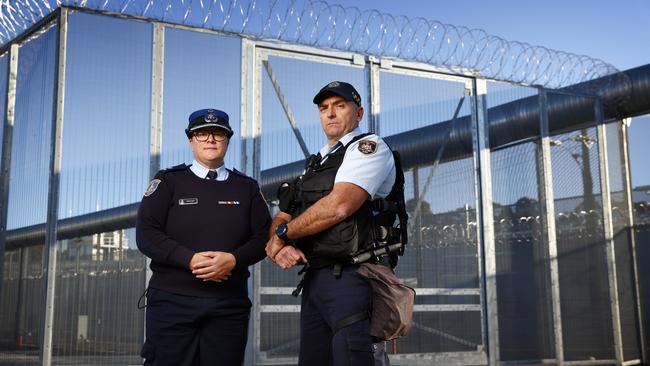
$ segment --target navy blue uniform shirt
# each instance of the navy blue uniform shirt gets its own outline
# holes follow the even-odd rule
[[[149,286],[178,294],[203,297],[214,297],[230,293],[247,294],[246,282],[249,275],[248,266],[263,259],[271,220],[266,203],[255,180],[235,171],[230,171],[226,181],[207,180],[197,177],[185,164],[171,169],[159,171],[145,193],[138,211],[136,230],[137,245],[141,252],[152,259],[151,266],[153,273]],[[220,251],[232,253],[237,261],[230,278],[221,282],[203,281],[195,277],[189,268],[190,260],[195,253],[204,251]]]

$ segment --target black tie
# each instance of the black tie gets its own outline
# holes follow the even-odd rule
[[[337,143],[330,148],[325,156],[327,156],[329,155],[336,150],[341,146],[342,146],[342,144],[339,140]]]
[[[216,171],[210,170],[207,175],[207,179],[212,180],[216,180],[218,175]]]
[[[341,146],[342,146],[342,143],[339,141],[329,149],[327,153],[320,159],[319,163],[323,161],[322,160],[326,158]],[[320,156],[320,153],[319,154]]]

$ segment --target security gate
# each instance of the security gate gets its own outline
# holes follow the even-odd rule
[[[374,131],[401,152],[405,167],[407,209],[409,214],[409,244],[395,273],[406,283],[417,291],[413,328],[409,336],[386,344],[392,364],[475,364],[487,364],[484,288],[478,212],[479,200],[477,174],[479,158],[475,145],[479,140],[471,136],[456,136],[456,123],[462,119],[477,121],[473,79],[440,74],[432,70],[415,70],[412,65],[353,54],[316,51],[309,49],[279,49],[267,44],[255,48],[254,82],[255,86],[255,125],[255,151],[260,160],[255,163],[261,171],[294,171],[306,156],[318,150],[326,142],[312,97],[324,85],[333,80],[349,81],[360,91],[365,112],[360,128],[364,131]],[[285,271],[266,260],[256,267],[254,273],[254,363],[259,364],[296,364],[299,347],[299,325],[300,299],[290,295],[299,280],[297,268]],[[444,138],[422,147],[404,146],[399,140],[421,128],[432,127],[442,129]],[[276,212],[275,192],[264,192],[272,211]],[[467,151],[459,157],[457,142],[461,142]],[[267,177],[262,176],[262,184],[268,184]],[[456,143],[446,148],[451,138]]]

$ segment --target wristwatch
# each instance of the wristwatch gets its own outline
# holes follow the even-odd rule
[[[286,242],[289,242],[290,240],[287,235],[288,229],[287,223],[286,222],[282,222],[276,227],[275,232],[275,234],[281,239]]]

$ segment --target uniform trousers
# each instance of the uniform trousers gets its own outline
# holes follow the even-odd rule
[[[171,293],[158,289],[150,288],[147,293],[146,328],[146,339],[141,355],[145,360],[144,365],[149,366],[242,366],[246,344],[251,303],[246,295],[227,295],[211,298],[187,296]]]
[[[305,275],[301,307],[300,328],[301,332],[299,362],[300,366],[353,366],[388,365],[388,358],[385,352],[383,342],[379,342],[369,334],[369,320],[365,319],[343,328],[333,334],[333,330],[339,321],[354,314],[370,310],[372,302],[372,290],[368,281],[356,273],[358,266],[351,265],[343,267],[340,276],[336,276],[331,266],[318,269],[309,269]]]

